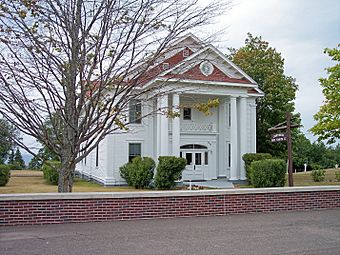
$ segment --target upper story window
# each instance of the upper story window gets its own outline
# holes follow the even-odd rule
[[[142,113],[141,110],[141,101],[139,100],[131,100],[129,103],[129,123],[140,124],[141,122]]]
[[[183,120],[191,120],[191,108],[183,108]]]
[[[99,145],[97,145],[96,148],[96,167],[100,166],[99,165]]]
[[[140,156],[141,156],[141,143],[129,143],[129,159],[128,157],[129,162],[131,162],[133,158]]]
[[[188,49],[184,49],[183,52],[183,57],[187,57],[191,54],[190,53]]]
[[[232,126],[231,125],[231,105],[229,102],[228,107],[228,127]]]
[[[163,70],[168,70],[170,68],[170,64],[168,63],[163,63]]]

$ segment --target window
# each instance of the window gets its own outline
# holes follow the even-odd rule
[[[206,152],[208,151],[204,152],[204,165],[208,165],[208,152]]]
[[[96,167],[98,167],[99,163],[99,145],[97,145],[96,150]]]
[[[170,67],[169,63],[163,63],[163,70],[168,70]]]
[[[139,100],[131,100],[129,103],[129,123],[138,124],[142,123],[141,122],[141,101]]]
[[[186,155],[187,165],[191,165],[192,163],[192,153],[186,153]]]
[[[183,52],[183,57],[188,57],[190,53],[188,49],[184,49]]]
[[[141,156],[141,143],[129,143],[129,155],[128,159],[130,163],[131,162],[133,158],[138,157],[136,156]]]
[[[180,149],[207,149],[207,146],[202,145],[198,144],[188,144],[180,146]]]
[[[231,145],[229,142],[228,147],[228,167],[231,167]]]
[[[228,125],[230,128],[231,124],[231,105],[229,102],[228,107]]]
[[[183,120],[191,120],[191,108],[183,108]]]
[[[200,153],[195,153],[195,165],[201,165],[202,162],[201,161],[202,154]]]

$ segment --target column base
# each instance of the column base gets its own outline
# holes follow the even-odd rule
[[[232,177],[227,180],[231,181],[236,181],[241,180],[237,177]]]

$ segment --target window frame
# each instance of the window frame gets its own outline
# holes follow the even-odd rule
[[[96,147],[96,161],[95,164],[96,162],[96,167],[100,166],[99,165],[99,143]]]
[[[132,162],[132,159],[139,156],[140,158],[142,155],[142,143],[140,142],[129,142],[128,145],[128,162]],[[138,145],[140,146],[139,151],[140,149],[140,153],[138,154],[135,153],[131,153],[131,149],[130,145]]]
[[[192,109],[188,107],[184,107],[183,110],[183,120],[192,120]],[[185,111],[189,111],[189,115],[185,113],[187,112]]]
[[[142,122],[142,107],[141,100],[139,99],[131,99],[129,103],[129,123],[132,124],[141,124]],[[138,112],[140,116],[138,118]]]

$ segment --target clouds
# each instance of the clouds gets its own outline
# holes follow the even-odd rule
[[[323,52],[324,48],[329,47],[335,47],[340,41],[340,1],[336,0],[315,1],[301,0],[289,0],[285,1],[277,0],[234,0],[232,9],[218,20],[216,28],[227,27],[226,32],[219,36],[220,43],[219,47],[223,50],[230,46],[238,48],[244,44],[244,40],[248,31],[255,35],[260,35],[281,53],[285,60],[286,74],[295,77],[299,85],[299,89],[296,100],[296,110],[302,114],[302,123],[306,132],[314,123],[313,116],[318,110],[323,101],[323,97],[321,89],[319,85],[318,79],[327,75],[324,69],[329,66],[334,65]],[[314,139],[311,134],[307,134],[308,137]]]

